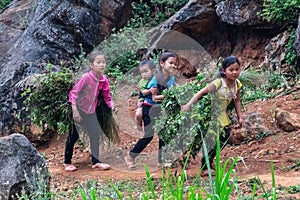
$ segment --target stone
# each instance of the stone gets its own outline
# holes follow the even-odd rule
[[[277,108],[275,112],[275,117],[277,125],[282,129],[289,132],[293,131],[297,131],[300,130],[300,115],[296,113],[287,112],[287,111]]]
[[[262,133],[266,132],[266,133],[270,132],[267,128],[265,124],[264,120],[261,114],[260,113],[252,112],[245,117],[244,123],[242,128],[238,128],[232,127],[230,142],[233,144],[241,144],[247,142],[249,142],[255,139],[256,139],[256,135]]]
[[[16,133],[0,138],[0,199],[3,200],[13,199],[17,199],[16,193],[20,195],[23,189],[28,193],[36,189],[38,181],[44,183],[45,189],[49,191],[50,185],[50,176],[48,171],[48,167],[46,161],[33,146],[25,136],[21,134]]]

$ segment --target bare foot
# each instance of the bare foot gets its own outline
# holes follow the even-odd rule
[[[109,164],[101,163],[97,163],[91,166],[93,167],[91,168],[101,170],[106,170],[110,169],[110,165]]]
[[[64,164],[64,168],[65,166],[64,170],[70,172],[72,172],[77,170],[77,167],[71,164]]]

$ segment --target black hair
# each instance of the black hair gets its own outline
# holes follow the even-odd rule
[[[153,61],[151,60],[146,59],[146,60],[141,61],[139,65],[140,68],[144,66],[144,65],[148,65],[151,70],[154,70],[155,69],[155,65]]]
[[[219,74],[218,72],[219,77],[226,77],[226,76],[223,71],[229,66],[235,63],[238,63],[236,64],[240,65],[240,63],[236,56],[229,56],[225,58],[222,63],[222,67],[219,70]]]
[[[177,57],[175,53],[171,52],[164,52],[166,53],[162,53],[160,56],[158,61],[161,62],[159,61],[165,62],[168,58],[172,57],[176,58]]]
[[[91,63],[93,63],[95,59],[98,55],[103,55],[104,57],[104,54],[99,50],[95,50],[91,52],[90,52],[87,57],[87,60]]]
[[[167,87],[166,84],[167,86],[167,81],[168,81],[170,77],[168,77],[165,79],[162,72],[162,68],[160,64],[160,62],[164,62],[169,59],[168,58],[172,57],[177,58],[176,54],[172,52],[165,52],[161,54],[158,60],[159,64],[159,66],[157,70],[157,74],[156,72],[155,76],[157,80],[158,87],[159,93]]]

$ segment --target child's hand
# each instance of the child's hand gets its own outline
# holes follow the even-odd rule
[[[185,106],[184,104],[181,108],[181,110],[186,112],[190,111],[190,107],[187,103]]]
[[[82,119],[77,109],[75,110],[73,110],[73,117],[76,122],[80,122]]]
[[[244,120],[243,118],[240,118],[238,122],[239,128],[241,128],[243,126]]]
[[[117,113],[118,111],[118,109],[117,108],[113,106],[112,109],[111,107],[112,112]]]
[[[157,95],[158,92],[156,87],[152,87],[149,89],[150,91],[153,95]]]

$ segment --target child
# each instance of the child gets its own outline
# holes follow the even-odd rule
[[[152,91],[152,99],[159,105],[163,99],[163,95],[161,95],[162,91],[166,89],[176,85],[174,76],[170,75],[171,68],[176,68],[177,64],[177,58],[175,54],[171,52],[161,53],[161,55],[159,58],[159,66],[157,72],[153,78],[153,83],[154,81],[153,87],[157,86],[157,88]],[[144,125],[144,135],[135,145],[124,159],[129,169],[131,170],[135,169],[134,160],[146,147],[150,143],[153,138],[154,132],[153,128],[154,122],[155,117],[159,116],[160,112],[160,107],[156,105],[157,106],[142,106],[143,117]],[[161,149],[164,145],[163,141],[159,140],[158,164],[159,168],[162,164],[162,156]]]
[[[109,85],[108,80],[103,74],[106,67],[106,62],[104,56],[101,52],[96,50],[90,53],[88,57],[89,65],[91,69],[90,71],[82,75],[79,80],[71,90],[69,94],[69,101],[72,105],[73,116],[74,120],[85,128],[89,137],[92,157],[92,169],[106,170],[110,168],[110,165],[103,163],[99,161],[99,142],[101,135],[103,132],[99,124],[96,113],[96,109],[98,102],[98,96],[101,92],[104,100],[107,106],[111,109],[113,108],[113,103],[112,98],[110,94],[110,89]],[[66,142],[65,151],[65,158],[64,163],[65,171],[74,171],[78,168],[71,164],[71,161],[73,153],[73,148],[79,137],[78,132],[74,123],[71,128]]]
[[[139,89],[140,93],[139,96],[139,100],[136,111],[135,117],[137,124],[138,131],[141,138],[144,134],[142,127],[143,118],[142,111],[142,106],[151,106],[155,103],[152,99],[152,92],[154,92],[153,88],[158,86],[157,85],[153,80],[153,74],[155,67],[155,63],[151,60],[145,60],[140,63],[139,68],[142,78],[139,82]]]
[[[211,102],[218,106],[217,119],[223,129],[225,134],[220,134],[221,149],[223,148],[225,143],[229,139],[230,135],[230,131],[229,126],[231,122],[226,112],[227,107],[232,99],[234,100],[235,109],[238,117],[239,126],[242,126],[243,121],[240,98],[240,90],[242,86],[241,82],[238,80],[241,70],[240,63],[235,56],[230,56],[225,58],[219,71],[220,78],[216,79],[193,96],[191,100],[187,104],[182,106],[182,111],[189,111],[192,104],[196,103],[201,97],[209,93],[215,93],[215,99]],[[216,156],[216,144],[208,153],[210,165],[213,170],[214,166],[212,165],[214,157]],[[202,176],[208,175],[207,167],[205,163],[205,156],[202,159]]]

